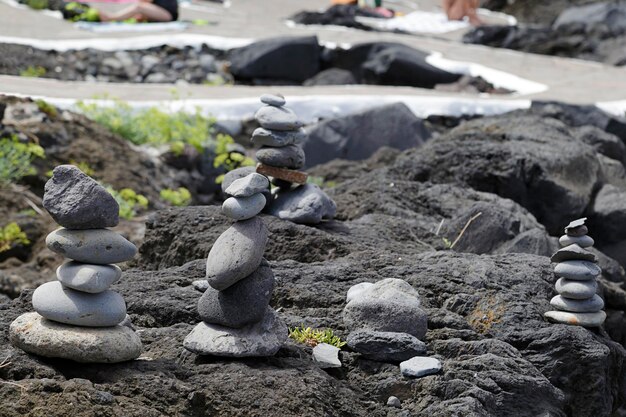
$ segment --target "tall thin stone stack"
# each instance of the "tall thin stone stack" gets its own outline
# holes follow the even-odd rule
[[[556,310],[547,312],[543,315],[551,322],[592,327],[599,327],[606,320],[606,314],[603,310],[604,303],[601,297],[597,295],[597,284],[596,280],[603,270],[597,265],[597,256],[585,249],[593,246],[594,240],[587,235],[589,229],[585,225],[586,217],[572,222],[565,228],[565,234],[558,241],[563,247],[552,256],[552,262],[556,262],[555,273],[559,278],[555,286],[559,295],[553,297],[550,303]]]
[[[273,356],[287,340],[287,328],[269,305],[274,286],[274,274],[263,256],[268,238],[268,230],[257,215],[263,210],[266,200],[263,194],[269,187],[269,180],[261,174],[254,173],[233,181],[225,190],[230,197],[223,203],[222,212],[236,222],[216,240],[207,258],[206,275],[209,286],[197,304],[201,321],[184,340],[184,347],[197,354],[230,357]]]
[[[64,358],[82,362],[94,362],[111,363],[136,359],[142,352],[142,341],[132,329],[120,324],[126,319],[126,304],[121,295],[108,289],[122,277],[122,271],[115,264],[129,260],[138,252],[134,244],[107,228],[118,225],[119,206],[113,197],[101,186],[74,166],[62,165],[54,169],[52,178],[46,183],[43,204],[55,221],[63,227],[49,234],[46,240],[48,248],[71,259],[57,269],[57,281],[45,283],[35,290],[32,297],[32,303],[36,312],[23,314],[10,325],[10,339],[14,345],[30,353],[48,357]]]

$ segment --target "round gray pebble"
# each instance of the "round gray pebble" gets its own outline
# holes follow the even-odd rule
[[[222,206],[222,210],[223,214],[237,221],[249,219],[255,216],[261,212],[265,206],[266,202],[266,197],[262,194],[255,194],[248,197],[231,197],[225,200]]]
[[[280,95],[268,94],[264,94],[260,96],[260,101],[265,104],[273,106],[280,107],[286,104],[286,101],[284,97]]]
[[[562,311],[586,313],[597,312],[604,308],[604,302],[601,297],[595,294],[590,298],[582,300],[565,298],[559,294],[551,299],[550,304],[555,308]]]
[[[88,264],[71,261],[63,264],[57,269],[56,274],[58,279],[63,285],[72,289],[89,293],[99,293],[109,289],[109,287],[120,279],[122,275],[121,269],[115,265],[104,265]]]
[[[256,157],[259,162],[271,166],[292,169],[298,169],[303,167],[305,163],[305,154],[301,146],[295,145],[286,145],[288,146],[278,148],[274,147],[263,147],[256,152]]]
[[[283,107],[263,106],[256,112],[255,117],[261,126],[266,129],[282,131],[288,131],[297,130],[304,125],[293,111]]]
[[[252,173],[244,177],[233,181],[225,191],[225,193],[234,197],[249,197],[255,194],[263,193],[269,189],[270,185],[268,178],[258,173]]]
[[[281,131],[269,130],[262,128],[256,128],[252,134],[251,141],[256,145],[260,145],[274,147],[281,147],[293,144],[296,145],[301,145],[306,139],[307,135],[304,129],[302,128],[292,131]]]
[[[584,248],[590,247],[594,245],[594,239],[586,235],[577,237],[565,235],[560,237],[559,242],[564,247],[569,245],[576,244],[581,247]]]
[[[585,281],[575,280],[570,280],[563,278],[559,278],[556,283],[555,287],[558,293],[566,298],[575,299],[579,299],[581,300],[591,298],[597,291],[597,283],[595,279]]]
[[[133,244],[117,233],[107,229],[70,230],[62,228],[52,232],[46,237],[46,244],[49,249],[66,257],[83,263],[100,264],[110,264],[123,262],[132,259],[135,255],[138,249]]]
[[[594,279],[602,273],[601,269],[597,264],[587,261],[571,260],[558,263],[555,267],[554,271],[557,276],[573,280],[587,280]]]

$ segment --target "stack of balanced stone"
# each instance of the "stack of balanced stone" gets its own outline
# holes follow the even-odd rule
[[[261,102],[265,105],[256,112],[255,117],[261,127],[257,128],[253,133],[251,140],[256,145],[262,145],[255,155],[259,163],[255,171],[271,178],[272,183],[278,187],[270,202],[268,212],[273,215],[282,219],[304,224],[318,224],[324,219],[332,219],[336,212],[336,204],[316,185],[307,183],[308,174],[299,171],[305,164],[305,155],[302,145],[307,136],[303,128],[304,124],[293,111],[285,107],[286,100],[282,96],[266,94],[261,96]]]
[[[263,194],[269,187],[269,180],[264,176],[253,172],[247,176],[233,181],[225,191],[231,196],[223,203],[222,212],[236,222],[216,240],[207,258],[206,275],[209,285],[197,304],[201,321],[184,340],[184,347],[197,354],[230,357],[273,356],[286,341],[288,334],[287,328],[269,304],[274,287],[274,275],[263,255],[268,239],[268,231],[261,219],[257,216],[264,208],[266,200]]]
[[[587,235],[588,229],[585,223],[586,217],[572,222],[565,228],[565,234],[558,241],[563,247],[552,256],[552,262],[556,262],[555,273],[559,278],[556,284],[556,289],[559,294],[551,299],[550,304],[557,310],[545,312],[544,316],[551,322],[592,327],[599,327],[606,320],[606,314],[603,310],[604,303],[601,297],[597,295],[597,284],[596,280],[603,270],[597,265],[597,256],[585,249],[593,246],[594,240]]]
[[[46,240],[48,248],[71,259],[57,269],[57,280],[43,284],[34,291],[31,301],[36,312],[23,314],[10,325],[10,339],[14,345],[30,353],[48,357],[64,358],[80,362],[114,363],[138,358],[142,351],[142,341],[131,328],[120,324],[127,318],[125,302],[121,295],[108,288],[121,278],[122,272],[115,264],[129,260],[136,254],[137,248],[131,242],[107,228],[118,225],[119,205],[105,189],[74,166],[62,165],[54,169],[52,178],[46,183],[43,205],[57,223],[63,227],[49,234]]]

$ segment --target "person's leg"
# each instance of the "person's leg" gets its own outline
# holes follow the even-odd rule
[[[100,20],[104,22],[111,21],[123,21],[132,18],[142,21],[161,22],[173,21],[172,15],[166,10],[151,3],[142,2],[115,13],[111,13],[111,14],[100,11]]]
[[[479,0],[468,0],[467,3],[468,7],[466,11],[466,16],[467,14],[470,24],[471,24],[475,26],[479,26],[483,24],[482,20],[478,17],[477,12],[477,10],[479,6]]]
[[[444,0],[444,9],[449,20],[462,20],[465,15],[465,6],[464,4],[466,0]]]

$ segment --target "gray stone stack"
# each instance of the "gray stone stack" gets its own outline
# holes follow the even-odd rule
[[[273,356],[287,340],[288,329],[269,305],[274,286],[274,274],[263,256],[268,238],[268,230],[258,216],[267,201],[263,194],[269,187],[269,179],[257,173],[252,173],[247,176],[233,181],[225,190],[230,197],[223,203],[222,212],[237,222],[216,239],[207,259],[206,274],[209,285],[197,304],[201,321],[184,340],[184,347],[197,354],[230,357]]]
[[[587,235],[589,229],[585,225],[586,217],[572,222],[565,228],[565,234],[558,241],[563,247],[552,256],[552,262],[556,262],[555,273],[559,278],[556,284],[556,289],[559,294],[551,299],[550,304],[557,310],[545,312],[544,316],[551,322],[589,327],[598,327],[605,321],[604,302],[600,296],[596,294],[597,290],[597,284],[596,280],[603,270],[597,265],[597,256],[585,249],[593,246],[594,240]]]
[[[123,276],[120,268],[115,265],[133,258],[137,250],[133,244],[108,228],[118,225],[119,206],[113,197],[101,186],[74,166],[62,165],[54,169],[52,178],[46,183],[43,204],[55,221],[63,227],[49,234],[46,240],[48,248],[70,259],[56,270],[58,280],[41,285],[33,292],[32,303],[36,312],[21,315],[10,325],[10,338],[14,345],[28,352],[44,356],[69,359],[81,362],[98,362],[111,363],[135,359],[141,354],[142,344],[137,334],[128,327],[120,324],[126,319],[126,304],[121,295],[108,289]]]

